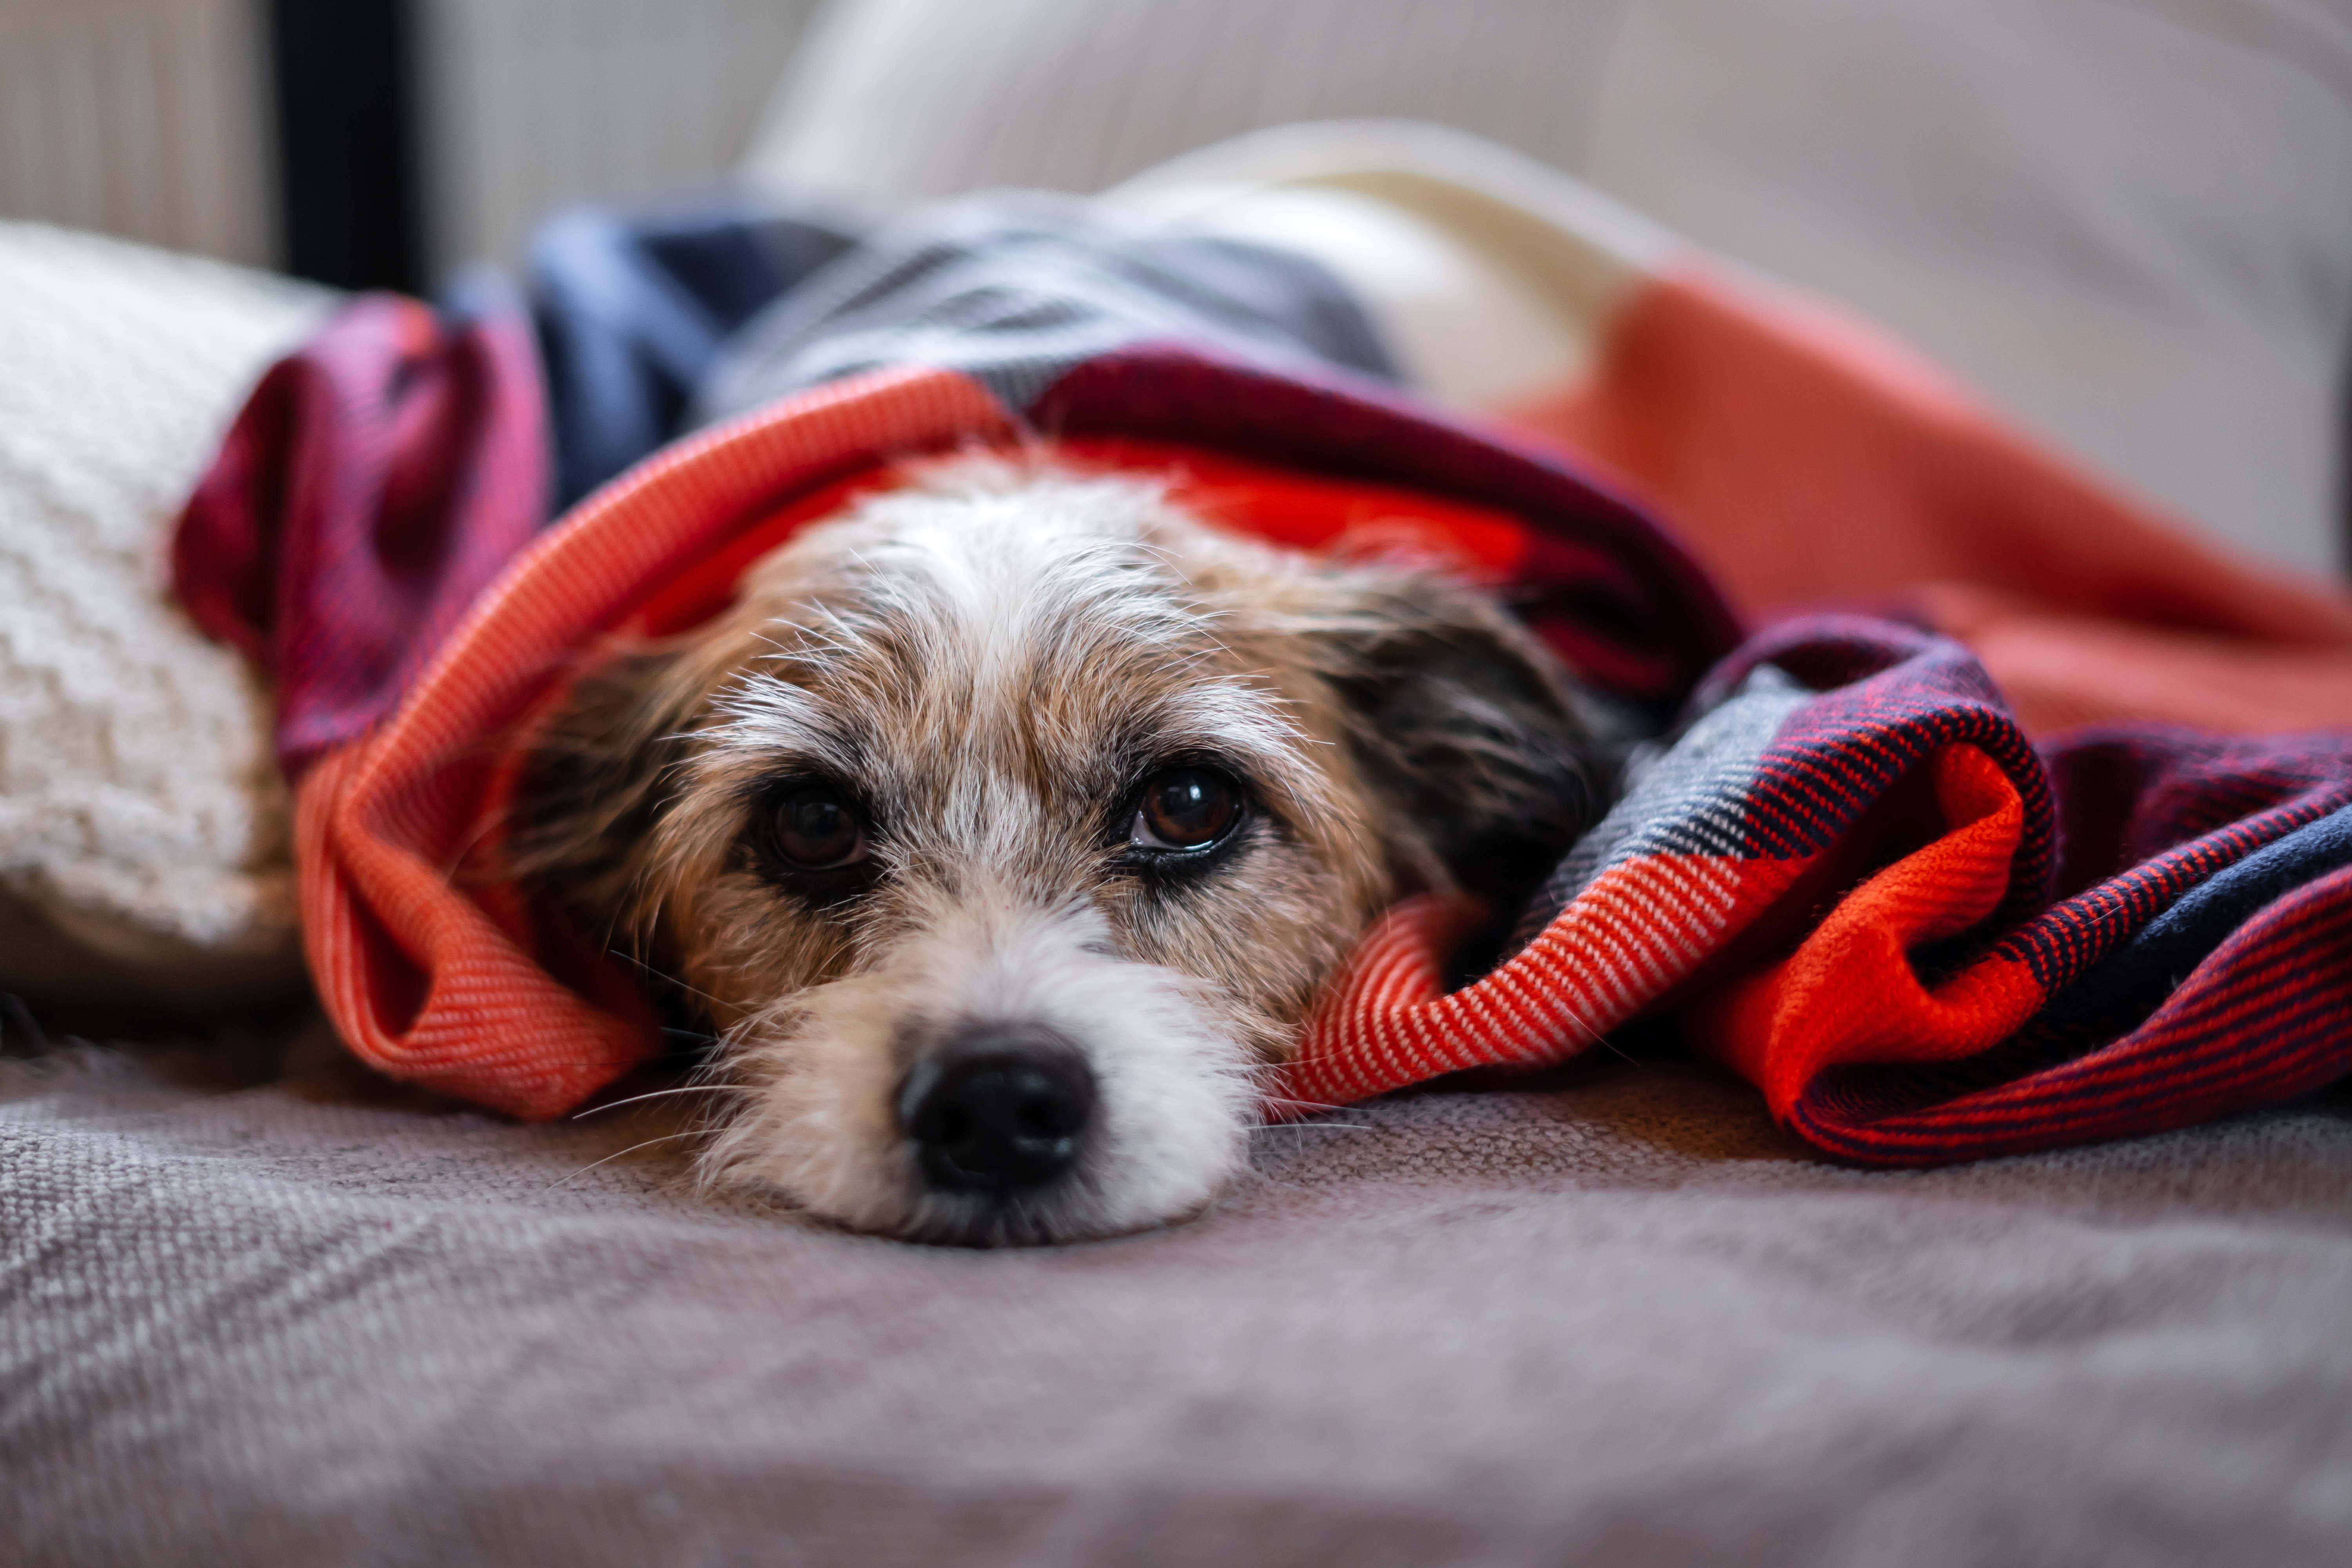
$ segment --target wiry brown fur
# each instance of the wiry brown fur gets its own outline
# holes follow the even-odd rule
[[[803,534],[756,565],[730,613],[672,642],[605,650],[541,742],[523,833],[528,873],[572,913],[668,977],[724,1041],[718,1069],[744,1087],[745,1108],[703,1155],[709,1174],[777,1189],[853,1226],[965,1241],[1048,1239],[1127,1228],[1197,1208],[1239,1164],[1251,1068],[1283,1058],[1318,990],[1376,912],[1404,891],[1490,879],[1507,899],[1518,868],[1547,864],[1598,813],[1612,767],[1580,699],[1548,656],[1493,605],[1440,574],[1317,563],[1210,531],[1135,480],[1075,479],[1033,462],[963,458]],[[1007,1203],[924,1192],[888,1110],[890,1089],[931,1040],[971,1012],[1055,1010],[1066,994],[1113,1099],[1101,1146],[1066,1189]],[[1176,882],[1139,874],[1121,858],[1138,787],[1156,768],[1206,761],[1243,782],[1252,814],[1211,868]],[[761,864],[757,817],[775,780],[816,776],[853,792],[870,825],[872,873],[845,893],[814,897]]]

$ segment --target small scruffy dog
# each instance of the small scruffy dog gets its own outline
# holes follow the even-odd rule
[[[1412,889],[1468,889],[1510,909],[1605,805],[1616,762],[1592,706],[1548,652],[1489,601],[1444,575],[1402,565],[1342,565],[1281,552],[1204,527],[1150,482],[1062,471],[1034,456],[949,459],[803,531],[752,567],[730,612],[677,639],[609,649],[579,680],[536,750],[520,837],[529,876],[585,931],[614,933],[720,1041],[713,1064],[738,1100],[699,1157],[705,1179],[769,1190],[854,1228],[974,1246],[1063,1240],[1129,1231],[1197,1212],[1244,1166],[1258,1075],[1287,1055],[1318,990],[1380,910]]]

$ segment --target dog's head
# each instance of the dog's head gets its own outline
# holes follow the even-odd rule
[[[1512,901],[1598,812],[1612,770],[1595,725],[1550,659],[1492,605],[1437,574],[1318,563],[1210,531],[1135,479],[1072,477],[1024,460],[961,458],[806,531],[758,563],[721,619],[667,643],[611,649],[583,677],[541,744],[524,808],[524,864],[579,924],[627,945],[712,1026],[740,1102],[700,1156],[707,1176],[775,1191],[856,1228],[983,1244],[1109,1235],[1201,1208],[1244,1164],[1259,1069],[1284,1058],[1319,986],[1380,910],[1403,891],[1463,886]]]

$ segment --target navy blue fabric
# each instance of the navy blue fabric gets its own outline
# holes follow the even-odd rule
[[[2221,869],[2157,915],[2130,942],[2053,999],[2030,1035],[2036,1046],[2071,1045],[2083,1040],[2113,1037],[2148,1016],[2190,973],[2251,919],[2279,898],[2352,863],[2352,806],[2321,817]]]
[[[1133,227],[1078,200],[1036,193],[995,193],[943,205],[873,238],[773,304],[727,346],[697,394],[691,418],[700,425],[844,376],[883,366],[919,363],[971,374],[1009,406],[1023,411],[1072,367],[1116,350],[1159,340],[1216,347],[1273,370],[1343,371],[1393,382],[1396,370],[1367,317],[1338,279],[1314,261],[1292,252],[1220,237],[1172,235]]]
[[[560,508],[569,506],[677,434],[689,396],[730,335],[783,291],[851,247],[851,237],[819,222],[756,210],[741,199],[720,198],[702,206],[638,216],[593,205],[562,209],[541,223],[529,247],[530,289],[548,382]]]

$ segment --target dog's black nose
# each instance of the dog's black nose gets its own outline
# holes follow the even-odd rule
[[[1095,1079],[1082,1053],[1051,1030],[1028,1026],[992,1026],[962,1034],[916,1065],[899,1089],[897,1112],[902,1128],[916,1143],[924,1174],[934,1186],[947,1190],[1004,1193],[1041,1186],[1062,1175],[1076,1160],[1091,1118],[1096,1094]]]

